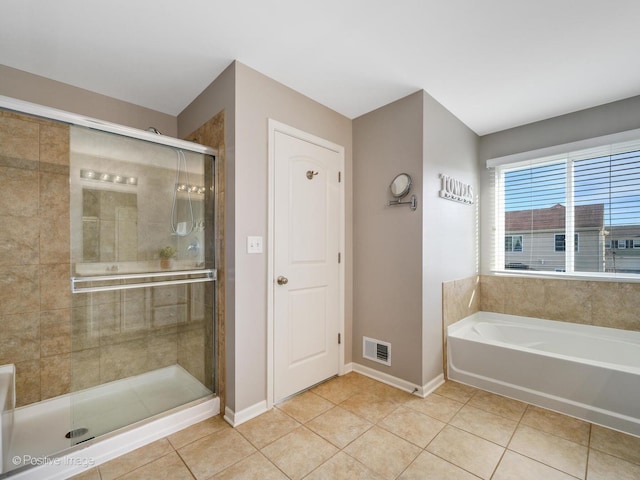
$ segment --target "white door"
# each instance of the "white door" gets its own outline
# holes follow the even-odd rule
[[[274,176],[273,297],[274,313],[273,355],[274,363],[274,402],[279,401],[339,373],[339,333],[343,321],[342,306],[341,257],[342,233],[342,183],[340,178],[343,159],[343,153],[276,130],[273,135],[274,147]]]

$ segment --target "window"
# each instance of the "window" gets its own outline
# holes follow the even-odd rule
[[[555,234],[554,238],[555,252],[566,252],[565,238],[565,234]],[[574,249],[577,253],[579,250],[579,234],[576,233],[574,237]]]
[[[616,239],[612,240],[606,240],[606,249],[618,249],[622,250],[627,249],[640,249],[640,240],[633,239],[621,240]]]
[[[493,178],[494,200],[494,235],[492,264],[494,270],[513,269],[512,265],[526,265],[527,269],[570,274],[583,272],[593,274],[631,273],[640,275],[640,199],[640,140],[594,148],[536,159],[509,162],[502,159],[487,162],[494,170]],[[526,241],[527,249],[522,248]]]
[[[505,252],[523,252],[523,235],[506,235],[505,238]]]

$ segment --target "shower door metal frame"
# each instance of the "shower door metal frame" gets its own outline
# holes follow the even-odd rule
[[[40,105],[0,95],[0,107],[20,113],[28,114],[47,119],[55,120],[72,125],[82,126],[92,129],[124,136],[154,143],[173,147],[216,157],[217,153],[215,149],[199,144],[152,132],[125,126]]]

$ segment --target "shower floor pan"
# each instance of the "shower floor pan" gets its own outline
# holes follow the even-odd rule
[[[6,464],[16,458],[40,458],[54,455],[71,447],[105,434],[183,405],[213,393],[180,366],[173,365],[168,367],[54,398],[16,409],[10,452],[5,461],[4,471],[20,466],[19,464]]]

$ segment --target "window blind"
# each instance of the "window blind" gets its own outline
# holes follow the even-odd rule
[[[494,198],[493,209],[494,223],[493,234],[493,269],[500,271],[527,270],[559,273],[623,274],[640,275],[640,142],[627,142],[542,158],[504,164],[492,168]]]

